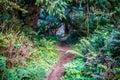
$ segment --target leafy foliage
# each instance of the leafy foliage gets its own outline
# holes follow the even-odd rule
[[[119,21],[116,21],[117,18],[114,16],[116,16],[120,17],[118,15],[120,12],[118,9],[120,7],[119,2],[118,0],[113,1],[103,0],[99,1],[89,0],[79,0],[73,1],[75,0],[66,1],[60,0],[60,3],[59,0],[57,0],[52,2],[52,5],[47,5],[47,7],[43,5],[43,6],[41,10],[44,13],[40,13],[40,19],[39,24],[42,24],[37,26],[41,29],[42,27],[42,31],[48,29],[52,30],[58,28],[59,24],[63,22],[66,23],[65,25],[68,30],[67,32],[71,33],[75,30],[79,36],[85,36],[89,34],[90,33],[94,33],[94,32],[98,27],[99,26],[104,26],[111,23],[117,26],[120,24]],[[49,4],[51,2],[46,0],[45,2]],[[44,17],[46,16],[49,16],[49,18]],[[61,11],[63,16],[59,16],[61,15]],[[64,9],[61,9],[61,5],[62,7]],[[51,20],[49,22],[49,19],[53,19]],[[57,5],[58,3],[59,5],[59,6]],[[58,13],[58,14],[56,13],[57,11]],[[44,26],[41,25],[45,24],[44,25]],[[37,0],[40,1],[42,0]],[[53,21],[52,23],[50,22]],[[53,29],[51,28],[54,27]],[[38,3],[40,3],[39,1]],[[113,5],[115,6],[112,6]],[[50,28],[47,28],[48,27]]]
[[[111,35],[109,36],[111,36],[106,42],[105,48],[109,53],[110,56],[111,54],[114,58],[119,56],[120,55],[119,52],[120,52],[119,48],[120,48],[119,44],[120,40],[119,42],[120,34],[120,32],[116,30],[114,31],[112,31]]]
[[[80,41],[73,46],[74,51],[67,51],[67,53],[73,53],[78,57],[74,61],[65,65],[65,74],[62,78],[62,80],[73,79],[91,80],[112,79],[116,80],[120,78],[120,66],[120,47],[119,43],[120,35],[119,27],[120,23],[120,0],[35,0],[0,0],[0,37],[0,80],[19,80],[23,79],[28,80],[34,79],[36,80],[43,79],[46,73],[51,66],[55,63],[57,56],[55,47],[57,42],[52,39],[48,39],[52,37],[45,38],[44,34],[50,34],[55,35],[56,31],[61,25],[61,23],[65,23],[66,32],[67,36],[66,42],[71,43],[77,41]],[[36,29],[37,20],[38,20],[38,33],[29,28]],[[39,18],[39,12],[41,12]]]
[[[25,79],[29,80],[33,79],[38,80],[42,80],[44,77],[45,73],[44,68],[41,68],[41,66],[36,66],[38,67],[33,66],[35,67],[28,67],[24,69],[25,68],[14,68],[6,70],[8,71],[8,80],[20,80]],[[15,74],[12,74],[13,73]]]
[[[119,68],[119,57],[119,46],[116,44],[119,44],[119,36],[118,38],[119,32],[120,31],[116,30],[114,32],[112,25],[110,26],[106,25],[109,27],[101,27],[96,30],[96,33],[92,34],[86,38],[85,39],[81,39],[79,43],[76,44],[73,48],[76,52],[72,53],[78,55],[78,58],[75,59],[75,61],[71,62],[66,65],[65,66],[66,71],[65,75],[61,78],[61,80],[72,79],[80,79],[84,80],[88,79],[93,80],[111,79],[112,77],[116,79],[118,79],[120,78],[114,75],[119,75],[120,71],[116,69]],[[85,56],[83,57],[79,57],[79,54]],[[80,61],[78,60],[81,59]],[[117,41],[118,43],[116,43]],[[115,48],[116,50],[114,50]],[[77,62],[79,63],[76,63]]]
[[[0,57],[0,79],[2,80],[7,78],[5,78],[6,74],[6,63],[5,65],[6,58],[1,56]]]
[[[44,63],[46,63],[42,65],[47,65],[48,67],[52,67],[50,66],[56,62],[53,62],[53,60],[56,60],[57,56],[56,52],[58,51],[55,49],[55,46],[56,42],[51,40],[48,40],[44,38],[42,39],[38,40],[34,40],[36,41],[34,42],[36,46],[37,48],[38,46],[38,48],[31,51],[32,57],[31,55],[31,60],[32,62],[34,58],[36,61],[35,63],[38,63],[36,64],[41,63],[39,64]]]
[[[1,33],[0,34],[0,48],[3,47],[5,47],[6,46],[5,42],[6,42],[5,36]]]
[[[22,29],[17,30],[17,27],[14,31],[15,27],[7,29],[7,31],[6,32],[6,27],[2,28],[2,32],[3,31],[0,35],[1,36],[0,41],[1,46],[0,49],[0,79],[2,80],[6,79],[11,80],[19,80],[26,79],[31,80],[29,79],[42,80],[44,78],[46,73],[53,64],[54,64],[57,57],[57,53],[56,55],[57,50],[55,48],[56,41],[52,40],[49,40],[45,38],[41,38],[43,39],[37,37],[37,32],[32,31],[27,33],[31,33],[34,35],[27,34],[28,36],[27,38],[23,31],[19,31]],[[19,25],[17,26],[17,25],[15,26],[20,27]],[[12,74],[13,73],[15,74]]]

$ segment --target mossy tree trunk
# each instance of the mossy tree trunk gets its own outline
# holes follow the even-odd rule
[[[27,10],[27,14],[26,12],[25,14],[21,12],[17,12],[19,13],[19,18],[22,19],[22,20],[24,24],[23,26],[27,26],[32,28],[32,29],[36,31],[37,27],[37,23],[39,18],[40,10],[40,6],[35,5],[35,1],[37,0],[25,0],[23,1],[25,5],[23,6],[22,7]]]
[[[40,7],[35,5],[35,0],[31,0],[33,1],[29,4],[29,8],[32,8],[28,10],[30,12],[28,16],[30,17],[30,27],[32,27],[35,31],[37,27],[37,23],[39,18],[40,11]],[[31,12],[31,10],[32,10],[32,11]]]

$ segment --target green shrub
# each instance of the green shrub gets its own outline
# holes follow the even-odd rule
[[[119,52],[120,54],[120,44],[119,46],[120,42],[120,31],[118,30],[113,30],[110,36],[110,39],[109,37],[105,44],[105,47],[103,49],[106,53],[110,53],[107,55],[112,55],[112,57],[115,57],[113,58],[120,56]]]
[[[39,80],[43,80],[44,76],[45,78],[46,73],[55,63],[58,57],[57,53],[56,44],[57,44],[55,40],[54,39],[44,38],[40,38],[38,36],[37,38],[38,34],[31,30],[30,32],[29,30],[27,34],[24,34],[25,30],[24,32],[22,31],[13,29],[13,27],[9,28],[11,29],[5,29],[7,28],[2,29],[2,33],[0,33],[0,80],[34,80],[32,79]]]
[[[38,61],[38,63],[41,63],[39,64],[44,63],[41,65],[46,65],[50,67],[52,65],[57,61],[55,61],[58,57],[59,56],[55,53],[57,53],[57,49],[55,48],[56,46],[56,41],[52,40],[49,40],[45,38],[41,38],[43,39],[38,39],[34,40],[34,43],[37,48],[32,50],[31,53],[31,59],[34,59]]]
[[[37,80],[42,80],[45,76],[45,72],[44,68],[43,68],[40,66],[33,66],[33,67],[19,68],[15,68],[9,69],[7,70],[7,74],[8,80],[34,80],[32,79]],[[14,74],[13,75],[13,73],[14,73]]]
[[[6,46],[6,40],[5,36],[1,33],[0,34],[0,48],[2,48]]]
[[[81,54],[86,55],[84,54],[91,53],[95,55],[96,53],[96,51],[89,41],[86,39],[81,39],[79,43],[75,43],[77,44],[74,46],[73,45],[73,49]]]
[[[72,62],[69,63],[65,65],[65,75],[60,79],[63,80],[96,80],[105,80],[113,78],[115,79],[119,79],[119,74],[120,72],[119,67],[120,63],[119,58],[120,60],[119,53],[119,38],[120,34],[118,29],[116,30],[114,29],[112,24],[108,24],[104,26],[98,26],[98,27],[94,34],[91,34],[87,37],[80,40],[81,41],[77,43],[73,46],[73,50],[77,51],[72,54],[76,54],[77,58]],[[85,57],[78,56],[80,55],[78,54],[83,54],[81,55]],[[112,58],[111,56],[112,54]],[[76,63],[77,61],[77,65]]]
[[[97,28],[94,33],[95,34],[91,34],[87,37],[91,44],[95,49],[96,50],[98,50],[105,46],[105,41],[108,40],[110,34],[114,28],[113,24],[106,24],[108,25],[100,26],[101,25],[97,26]]]
[[[1,56],[0,57],[0,80],[4,80],[7,79],[6,74],[6,58]]]

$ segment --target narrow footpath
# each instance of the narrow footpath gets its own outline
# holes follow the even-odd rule
[[[46,76],[47,77],[43,80],[60,80],[60,79],[64,74],[64,64],[65,64],[73,60],[75,57],[73,54],[67,53],[66,52],[67,50],[71,50],[71,47],[68,45],[63,41],[62,40],[60,45],[58,45],[58,51],[59,59],[52,69],[50,70]]]

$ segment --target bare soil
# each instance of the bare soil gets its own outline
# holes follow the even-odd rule
[[[71,47],[68,45],[63,41],[62,40],[60,45],[58,45],[58,51],[59,59],[55,65],[53,67],[47,74],[45,79],[43,80],[60,80],[60,79],[64,74],[64,64],[65,64],[73,60],[75,57],[73,54],[67,53],[66,52],[67,50],[71,50]]]

